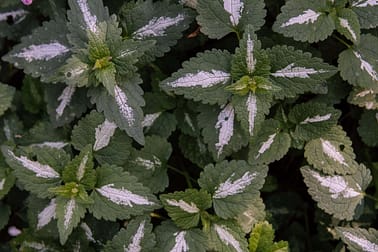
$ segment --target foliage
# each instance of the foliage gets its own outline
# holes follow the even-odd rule
[[[378,251],[377,213],[378,209],[378,160],[375,154],[378,143],[378,2],[374,0],[290,0],[286,1],[258,0],[138,0],[126,1],[104,0],[25,0],[21,1],[3,0],[0,7],[0,251],[237,251]]]

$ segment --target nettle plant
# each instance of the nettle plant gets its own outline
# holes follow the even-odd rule
[[[281,1],[245,0],[151,1],[79,0],[57,1],[43,0],[18,2],[8,0],[0,2],[0,48],[2,56],[0,82],[0,199],[0,249],[6,251],[182,251],[346,251],[378,251],[377,211],[378,207],[378,160],[374,155],[378,141],[378,73],[378,2],[374,0],[295,0]]]

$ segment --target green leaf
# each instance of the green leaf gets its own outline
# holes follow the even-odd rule
[[[7,55],[3,56],[3,60],[14,64],[18,68],[24,69],[24,72],[34,77],[41,77],[42,82],[48,82],[52,77],[56,76],[59,69],[71,53],[69,44],[66,38],[67,29],[63,20],[58,20],[56,21],[52,20],[43,24],[43,26],[33,30],[32,35],[23,37],[21,43],[13,47],[13,48]]]
[[[54,187],[60,184],[61,178],[59,173],[61,168],[56,166],[58,162],[63,160],[67,161],[68,157],[64,151],[50,148],[43,148],[44,153],[38,156],[37,157],[37,162],[27,156],[23,155],[16,156],[14,152],[8,146],[2,146],[2,151],[8,165],[14,169],[14,174],[25,187],[28,190],[42,198],[53,196],[48,190],[49,188]]]
[[[295,130],[293,133],[294,137],[307,141],[316,138],[320,137],[324,134],[328,133],[337,123],[337,121],[341,114],[341,112],[323,103],[319,103],[307,102],[308,103],[299,104],[295,106],[291,109],[289,113],[288,118],[292,123],[296,124]]]
[[[246,132],[242,130],[240,124],[235,119],[235,108],[230,103],[220,108],[216,106],[207,106],[205,105],[200,108],[200,113],[198,116],[198,122],[204,141],[208,146],[208,150],[212,153],[214,160],[221,160],[232,153],[238,151],[244,146],[248,144],[248,136]]]
[[[82,205],[74,198],[69,199],[58,197],[56,200],[56,215],[58,228],[59,232],[60,242],[63,245],[67,240],[69,236],[72,232],[74,228],[78,225],[80,221],[84,216],[86,212],[86,208]]]
[[[199,229],[182,230],[178,228],[170,221],[165,221],[160,225],[156,227],[155,232],[157,240],[156,251],[188,251],[205,252],[208,246],[207,239],[206,235]]]
[[[198,182],[202,189],[206,190],[212,194],[213,206],[216,214],[222,218],[233,218],[247,210],[251,204],[259,198],[260,194],[259,190],[262,188],[267,172],[267,166],[251,165],[244,161],[223,161],[215,165],[210,164],[204,168],[204,170],[201,174]]]
[[[192,137],[187,135],[181,134],[179,138],[179,147],[181,152],[183,153],[184,157],[188,159],[195,164],[200,167],[203,167],[208,164],[214,161],[210,152],[208,151],[206,146],[202,138],[198,137]]]
[[[373,147],[378,145],[378,126],[377,128],[378,120],[378,115],[377,111],[364,111],[359,122],[358,132],[362,139],[365,144],[369,146]]]
[[[59,84],[54,85],[46,85],[45,89],[45,93],[44,97],[47,104],[47,111],[49,115],[50,119],[54,126],[58,127],[67,124],[71,122],[76,118],[80,117],[87,109],[89,105],[89,101],[86,95],[86,90],[82,88],[77,88],[72,86]]]
[[[294,97],[299,94],[302,94],[306,92],[313,92],[318,86],[323,84],[325,80],[336,73],[336,68],[323,62],[322,59],[314,57],[309,53],[296,50],[292,47],[282,46],[275,46],[272,48],[267,50],[271,63],[271,72],[270,77],[273,84],[280,88],[280,91],[275,93],[275,97],[282,99],[286,97]]]
[[[64,169],[62,175],[63,180],[65,183],[74,182],[83,185],[86,190],[90,190],[94,188],[96,181],[96,173],[94,169],[93,157],[90,144],[88,146],[81,150],[80,155],[77,156],[68,163]]]
[[[16,179],[12,172],[5,162],[3,157],[1,153],[0,154],[0,200],[5,196],[6,196],[14,184]]]
[[[365,34],[361,36],[359,45],[356,45],[340,53],[338,61],[339,65],[340,74],[342,78],[350,83],[350,84],[366,88],[376,88],[378,81],[378,63],[376,60],[378,57],[378,51],[375,46],[378,42],[378,38],[369,34]]]
[[[343,176],[337,175],[324,175],[313,169],[308,166],[302,167],[301,171],[304,178],[304,181],[309,188],[308,192],[317,203],[319,208],[339,219],[352,220],[359,205],[363,203],[364,191],[369,184],[372,178],[369,171],[365,166],[361,164],[356,172],[352,175],[347,175]]]
[[[228,0],[222,1],[199,0],[196,6],[196,9],[199,14],[197,17],[197,22],[201,27],[201,31],[212,39],[219,39],[231,32],[241,33],[248,24],[253,24],[257,31],[264,23],[264,18],[266,14],[266,10],[264,8],[264,1],[260,0],[242,0],[232,1]]]
[[[25,77],[22,82],[22,91],[21,89],[22,102],[24,107],[28,112],[36,114],[40,112],[44,107],[45,105],[43,101],[43,93],[44,87],[42,83],[37,79],[33,78],[29,76],[25,76]]]
[[[366,0],[352,0],[348,1],[350,2],[353,12],[357,14],[361,28],[366,29],[370,29],[378,26],[378,17],[377,13],[378,9],[378,4],[376,1]]]
[[[114,91],[115,95],[114,97],[108,94],[105,90],[97,88],[89,90],[89,96],[91,96],[91,101],[96,104],[97,108],[100,112],[104,112],[106,119],[113,122],[121,129],[126,131],[126,133],[139,143],[144,145],[144,139],[142,126],[143,116],[143,112],[141,108],[145,103],[142,97],[143,91],[138,84],[142,81],[138,78],[134,78],[122,82],[115,86]]]
[[[348,9],[341,9],[338,13],[337,19],[335,22],[336,26],[336,30],[344,36],[355,44],[358,44],[360,39],[360,22],[359,24],[358,16],[352,10]]]
[[[231,63],[231,56],[229,52],[214,49],[211,51],[206,51],[203,53],[198,53],[197,56],[183,63],[183,67],[169,78],[163,81],[160,85],[163,90],[168,91],[172,91],[177,94],[183,95],[187,98],[196,101],[200,101],[203,103],[215,104],[216,103],[220,105],[224,104],[227,100],[229,93],[224,90],[224,87],[230,82],[231,78],[230,72],[231,68],[230,61]]]
[[[172,152],[172,148],[170,144],[164,139],[158,136],[147,136],[145,140],[146,140],[145,147],[138,151],[133,149],[128,164],[126,164],[126,170],[130,172],[133,176],[137,177],[140,182],[145,186],[151,189],[152,192],[155,193],[162,191],[168,186],[169,181],[167,173],[167,162],[170,157]]]
[[[355,228],[343,227],[336,227],[337,234],[341,237],[342,241],[348,245],[348,249],[353,252],[363,251],[372,252],[378,250],[378,231],[372,228],[366,229],[354,227]]]
[[[52,236],[58,238],[57,229],[56,214],[57,206],[56,202],[56,198],[50,199],[41,199],[34,196],[30,195],[27,201],[28,203],[28,217],[30,225],[38,234],[45,236]]]
[[[280,252],[289,251],[289,247],[287,242],[280,241],[279,243],[273,241],[274,239],[274,230],[271,224],[270,224],[266,221],[259,223],[255,225],[249,239],[249,251],[252,252]]]
[[[176,225],[181,228],[188,229],[197,226],[199,222],[200,218],[201,212],[211,207],[212,204],[211,195],[206,192],[202,190],[200,191],[193,189],[188,189],[183,192],[177,191],[173,193],[160,195],[160,199],[165,209]]]
[[[158,201],[153,194],[151,194],[149,189],[140,184],[135,177],[126,172],[122,172],[122,168],[108,165],[104,165],[96,170],[97,174],[97,184],[90,197],[94,200],[94,204],[89,206],[89,210],[97,219],[102,218],[106,220],[127,219],[132,215],[141,215],[145,212],[151,211],[159,207]]]
[[[148,51],[148,55],[155,57],[160,57],[170,50],[170,47],[176,44],[177,40],[182,37],[182,32],[188,28],[193,19],[191,13],[188,9],[184,9],[181,5],[167,2],[154,2],[151,0],[145,1],[137,1],[133,7],[126,5],[126,8],[121,9],[121,21],[123,21],[128,35],[129,36],[136,40],[154,40],[156,43],[152,51]]]
[[[260,198],[256,198],[253,203],[249,205],[247,210],[237,216],[236,219],[237,222],[242,229],[244,233],[248,233],[251,232],[252,227],[257,223],[262,221],[265,220],[266,216],[265,207],[263,200]]]
[[[0,116],[4,114],[6,110],[10,107],[16,90],[15,89],[14,87],[10,86],[0,83]]]
[[[288,151],[290,147],[291,143],[291,139],[288,133],[282,131],[281,125],[277,120],[269,119],[264,121],[261,125],[260,130],[257,134],[250,139],[249,152],[249,162],[252,164],[268,164],[274,161],[281,159]]]
[[[154,248],[155,242],[155,236],[152,232],[153,227],[151,223],[149,218],[142,216],[131,220],[127,225],[127,229],[121,229],[114,238],[110,241],[108,241],[104,249],[104,252],[123,251],[150,251]]]
[[[308,142],[305,147],[305,151],[304,155],[309,163],[315,167],[318,170],[331,175],[336,173],[342,175],[355,173],[359,169],[357,162],[353,159],[355,159],[355,155],[351,146],[352,143],[340,126],[336,126],[331,129],[325,134],[319,138],[314,139]]]
[[[352,91],[349,93],[348,102],[363,108],[368,109],[366,110],[378,109],[377,90],[374,89],[376,88],[366,88],[354,87]]]
[[[144,129],[145,134],[152,135],[158,135],[164,138],[168,138],[176,129],[176,126],[177,122],[176,118],[172,113],[166,112],[156,112],[158,113],[150,114],[146,114],[142,123],[142,125]],[[152,125],[148,126],[151,122],[152,122]]]
[[[0,230],[1,230],[8,224],[10,215],[11,215],[11,210],[10,206],[6,205],[1,202],[0,205]]]
[[[85,146],[89,144],[93,146],[93,154],[96,160],[101,164],[109,163],[117,165],[123,165],[130,156],[131,146],[131,140],[123,131],[119,130],[115,124],[107,119],[101,114],[93,110],[86,117],[82,118],[79,122],[73,129],[71,139],[73,146],[78,150],[82,150]]]
[[[287,37],[293,37],[294,40],[311,43],[326,39],[332,33],[335,28],[334,20],[326,14],[327,8],[327,0],[311,1],[311,2],[304,0],[288,0],[281,9],[281,13],[277,17],[276,21],[273,26],[273,31],[280,33]]]
[[[208,241],[210,249],[217,251],[243,252],[248,252],[248,245],[245,238],[245,234],[240,230],[240,228],[230,221],[226,222],[215,223],[211,224],[210,229],[208,232],[209,241]]]

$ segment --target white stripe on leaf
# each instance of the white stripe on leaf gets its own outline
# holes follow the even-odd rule
[[[217,120],[217,122],[215,126],[215,129],[219,129],[219,132],[218,141],[215,145],[215,146],[217,150],[218,157],[220,156],[223,150],[224,146],[228,144],[231,139],[233,135],[234,127],[234,109],[232,105],[228,104],[219,114]]]
[[[93,146],[93,150],[96,151],[97,151],[108,146],[111,138],[114,134],[117,127],[115,123],[111,122],[106,119],[105,120],[102,124],[98,125],[95,129],[95,142]]]
[[[175,243],[174,247],[169,251],[171,252],[187,252],[189,251],[189,247],[185,239],[186,231],[180,231],[182,232],[178,232],[174,233],[175,239]]]
[[[124,246],[124,252],[140,252],[142,249],[141,243],[144,236],[145,221],[142,221],[139,225],[139,226],[136,233],[135,234],[132,239],[132,241],[126,249]]]
[[[190,204],[181,199],[178,201],[174,199],[167,199],[166,202],[171,206],[179,207],[179,208],[188,213],[197,213],[201,210],[196,206],[196,204],[192,202],[190,202]]]
[[[230,15],[231,13],[230,20],[233,26],[237,26],[239,23],[243,9],[244,5],[242,1],[240,0],[224,0],[224,8]]]
[[[60,101],[60,102],[57,108],[56,109],[56,119],[59,119],[63,114],[65,109],[69,104],[76,89],[76,87],[72,86],[66,86],[57,100]]]
[[[273,133],[275,134],[271,134],[268,138],[267,141],[263,142],[263,143],[258,151],[258,153],[255,157],[255,159],[259,158],[261,154],[263,154],[270,148],[273,143],[277,133]]]
[[[188,113],[184,113],[184,121],[188,124],[191,129],[191,130],[195,132],[196,131],[193,123],[191,119],[189,114]]]
[[[0,191],[4,189],[5,182],[5,178],[3,178],[0,182]]]
[[[38,218],[37,229],[38,230],[42,228],[52,221],[52,219],[55,219],[56,215],[56,200],[54,199],[52,199],[46,207],[38,214]]]
[[[347,198],[353,198],[361,195],[361,193],[356,191],[355,189],[351,188],[342,176],[322,176],[318,173],[314,171],[311,171],[311,175],[319,182],[321,186],[326,187],[329,191],[331,195],[330,196],[331,198],[336,199],[340,197]],[[358,184],[355,185],[360,188]]]
[[[68,229],[72,221],[73,215],[74,215],[74,211],[76,207],[76,202],[73,198],[69,200],[65,206],[64,211],[64,228],[67,229]]]
[[[291,18],[286,22],[281,25],[282,28],[285,27],[297,24],[305,24],[314,23],[318,18],[321,14],[322,13],[318,13],[310,9],[306,9],[301,15],[294,17]]]
[[[248,172],[244,173],[242,177],[233,181],[232,180],[233,176],[235,175],[234,173],[223,183],[221,183],[215,192],[213,198],[219,199],[222,198],[226,198],[226,197],[235,195],[241,193],[243,193],[246,188],[251,184],[253,179],[256,177],[257,173],[252,173]]]
[[[304,124],[320,122],[326,121],[330,119],[332,115],[332,113],[327,114],[322,116],[321,115],[317,115],[313,117],[308,117],[303,121],[299,124]]]
[[[214,224],[214,228],[218,236],[223,243],[227,246],[232,246],[233,249],[238,252],[243,252],[242,248],[241,248],[240,244],[227,229],[225,226],[221,225]]]
[[[68,145],[70,143],[62,142],[42,142],[44,143],[32,144],[31,143],[30,147],[48,147],[56,149],[61,149]]]
[[[335,146],[331,145],[333,144],[327,140],[320,138],[322,146],[323,153],[325,154],[330,158],[338,163],[348,167],[349,165],[346,163],[344,158],[342,154],[337,150]]]
[[[46,44],[35,45],[31,45],[26,48],[23,48],[20,53],[15,54],[14,56],[19,58],[23,58],[28,62],[30,63],[35,60],[43,61],[48,61],[58,56],[63,55],[69,52],[71,50],[64,45],[63,45],[56,41],[53,41],[53,42]]]
[[[160,159],[153,155],[153,160],[145,159],[141,157],[137,157],[134,162],[136,164],[142,166],[146,168],[146,170],[150,170],[154,171],[155,169],[155,167],[160,167],[162,165],[162,161],[161,163]]]
[[[255,124],[255,120],[257,113],[257,102],[256,95],[250,92],[248,98],[246,102],[246,105],[248,113],[249,132],[252,137],[253,135],[253,133]]]
[[[148,127],[152,126],[156,119],[160,116],[162,112],[158,112],[156,113],[150,114],[146,114],[143,121],[142,122],[142,127]]]
[[[93,234],[93,233],[89,226],[84,222],[83,221],[80,225],[80,227],[84,230],[87,240],[93,242],[98,242],[94,239]]]
[[[196,72],[198,73],[189,73],[183,76],[172,82],[166,84],[170,86],[174,88],[179,87],[197,87],[208,88],[218,84],[224,84],[228,82],[231,77],[232,76],[228,73],[218,70],[211,70],[211,72],[201,71]]]
[[[7,21],[10,16],[11,18],[11,19],[13,22],[13,24],[17,24],[23,21],[26,17],[26,16],[29,12],[22,9],[18,9],[20,10],[11,11],[0,13],[0,22],[5,21]]]
[[[128,99],[126,95],[122,89],[117,85],[116,84],[114,88],[115,98],[116,102],[118,106],[118,108],[121,114],[127,121],[129,126],[133,126],[135,121],[134,115],[134,111],[132,107],[128,105]]]
[[[275,77],[294,78],[310,78],[310,75],[315,74],[319,74],[327,72],[326,70],[321,70],[323,69],[318,70],[312,69],[314,68],[298,67],[294,67],[295,63],[292,63],[290,64],[284,68],[279,70],[274,73],[270,74]]]
[[[76,174],[77,181],[79,181],[84,177],[85,171],[86,166],[88,161],[88,154],[85,154],[83,158],[80,163],[77,171]]]
[[[254,42],[252,38],[251,40],[250,34],[248,34],[247,43],[247,53],[246,51],[247,56],[246,59],[247,67],[249,74],[252,74],[254,72],[256,63],[256,58],[255,60],[253,52],[254,48]]]
[[[28,170],[36,174],[36,177],[46,178],[51,179],[60,177],[59,173],[53,169],[53,168],[48,165],[39,163],[40,162],[30,160],[25,156],[21,156],[19,157],[15,156],[13,152],[9,150],[8,149],[8,154],[22,166]]]
[[[78,5],[83,15],[83,18],[86,25],[87,26],[86,29],[89,29],[91,32],[96,33],[97,33],[97,18],[96,16],[91,14],[88,4],[87,0],[77,0]]]
[[[163,16],[158,18],[156,17],[152,18],[147,25],[143,26],[133,33],[133,37],[137,38],[138,39],[143,39],[149,37],[153,37],[164,36],[166,35],[166,31],[169,27],[176,26],[182,21],[184,20],[184,16],[183,14],[179,14],[175,17],[169,17]]]
[[[100,194],[109,200],[118,205],[121,205],[133,207],[133,205],[154,205],[155,203],[148,200],[148,198],[137,194],[135,194],[128,190],[123,187],[119,188],[114,188],[114,184],[108,184],[96,189]]]
[[[346,29],[347,29],[347,30],[351,35],[354,41],[358,40],[357,39],[356,33],[355,33],[350,25],[348,20],[343,18],[340,18],[339,16],[339,21],[341,26]]]
[[[365,61],[359,53],[355,51],[353,51],[354,55],[359,59],[361,63],[360,65],[360,69],[367,72],[371,77],[372,80],[377,81],[378,81],[378,76],[377,72],[373,69],[373,67],[369,62]]]
[[[352,233],[348,232],[349,231],[344,231],[343,234],[345,238],[346,238],[352,243],[356,245],[361,248],[361,251],[368,252],[377,252],[378,250],[378,244],[372,242],[368,240],[357,236]]]
[[[364,97],[370,94],[374,94],[374,90],[372,89],[366,89],[368,90],[364,90],[356,94],[356,97]]]
[[[352,4],[353,7],[363,7],[374,6],[378,6],[378,0],[361,0]]]

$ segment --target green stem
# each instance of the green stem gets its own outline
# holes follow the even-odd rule
[[[368,198],[374,201],[378,202],[378,198],[375,197],[368,194],[363,195],[367,198]]]
[[[348,48],[351,48],[351,44],[350,46],[346,41],[334,34],[331,36],[333,37],[337,40],[343,44]]]
[[[183,171],[176,168],[172,166],[168,165],[167,164],[168,169],[170,169],[175,172],[183,176],[184,176],[185,179],[187,183],[189,188],[193,188],[192,181],[195,182],[196,182],[193,178],[192,179],[187,171]]]

